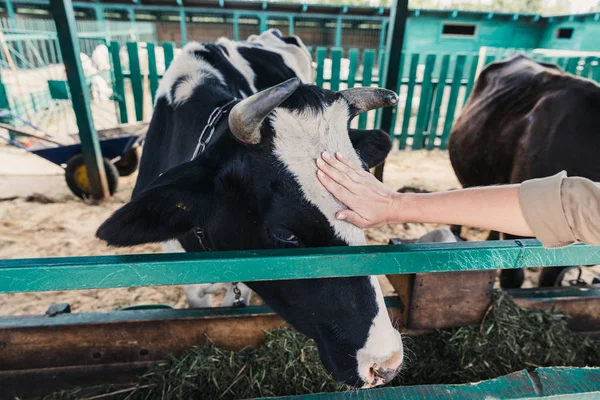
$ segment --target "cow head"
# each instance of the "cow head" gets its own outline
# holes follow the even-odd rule
[[[397,104],[397,94],[383,89],[359,88],[336,92],[309,85],[303,85],[295,78],[240,101],[229,113],[228,126],[200,157],[165,172],[106,221],[96,234],[111,245],[124,246],[179,239],[187,251],[201,251],[200,244],[191,232],[200,226],[206,234],[203,245],[218,251],[234,250],[365,245],[363,231],[349,223],[337,220],[334,214],[344,207],[317,181],[315,161],[323,151],[343,153],[353,162],[372,167],[382,162],[392,147],[386,132],[352,130],[347,127],[354,116],[372,109]],[[403,361],[403,348],[400,334],[393,328],[384,303],[382,292],[376,277],[346,278],[253,282],[247,283],[272,308],[298,330],[316,341],[322,361],[334,378],[351,386],[370,387],[386,383],[396,375]],[[194,110],[183,105],[168,111],[174,113],[167,120],[187,119]],[[193,125],[199,134],[203,127]]]

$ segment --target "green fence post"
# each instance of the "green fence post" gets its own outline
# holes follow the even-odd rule
[[[173,43],[169,42],[163,42],[162,46],[163,48],[164,55],[165,61],[165,70],[168,69],[174,57],[174,47]]]
[[[411,61],[409,71],[406,102],[404,110],[402,126],[400,137],[399,148],[401,150],[405,149],[409,133],[410,122],[412,114],[412,105],[413,101],[415,84],[416,84],[417,70],[419,64],[420,54],[416,53],[411,56]]]
[[[71,0],[50,0],[50,6],[55,23],[66,72],[72,100],[72,104],[75,114],[88,177],[93,197],[97,199],[108,198],[110,195],[103,163],[103,159],[97,133],[94,127],[90,107],[89,94],[82,69],[79,54],[78,36],[75,27],[76,26],[73,7]]]
[[[129,58],[130,78],[134,100],[135,112],[137,121],[143,121],[143,88],[141,70],[139,62],[138,46],[138,42],[127,42],[127,50]]]
[[[181,46],[182,45],[183,47],[187,42],[187,36],[186,17],[185,12],[183,8],[180,8],[179,12],[180,22]]]
[[[258,16],[259,20],[259,29],[260,33],[261,33],[265,32],[268,28],[267,19],[268,19],[267,15],[261,14]]]
[[[294,26],[295,20],[294,16],[288,16],[288,34],[289,36],[293,36],[294,34]]]
[[[379,47],[378,51],[385,51],[385,44],[386,36],[388,21],[386,20],[382,21],[381,30],[380,29]]]
[[[341,69],[342,49],[336,48],[331,50],[331,59],[332,63],[331,67],[331,72],[330,89],[334,91],[338,91],[340,86],[341,76]]]
[[[112,41],[109,46],[114,77],[113,82],[113,90],[116,95],[119,108],[120,120],[121,123],[128,123],[127,107],[126,105],[124,85],[124,80],[122,68],[120,60],[120,43],[116,41]]]
[[[320,87],[323,87],[324,81],[324,61],[326,57],[327,51],[327,49],[323,47],[318,47],[316,53],[317,70],[316,71],[316,85]]]
[[[375,56],[375,51],[370,49],[364,51],[363,56],[363,66],[362,87],[370,87],[372,82],[372,72]],[[364,113],[359,116],[358,129],[366,129],[368,118],[368,113]]]
[[[592,79],[596,81],[596,82],[600,84],[600,58],[598,57],[597,56],[594,62],[595,65],[592,65],[591,70]]]
[[[2,81],[1,70],[0,73],[0,108],[8,110],[11,110],[8,94],[6,90],[6,88]],[[3,117],[0,121],[5,122],[11,122],[12,117]]]
[[[427,141],[427,150],[432,150],[435,145],[435,140],[437,136],[437,132],[438,122],[440,114],[440,110],[445,89],[448,72],[450,57],[451,56],[447,54],[443,56],[441,68],[438,83],[435,89],[435,101],[432,118]]]
[[[575,75],[577,72],[577,67],[580,59],[575,57],[569,57],[566,66],[566,72],[570,73]]]
[[[342,45],[342,20],[341,16],[338,16],[336,21],[335,40],[335,47],[341,47]]]
[[[436,58],[436,54],[430,54],[426,56],[425,69],[421,89],[420,100],[414,136],[413,137],[413,142],[412,149],[422,149],[424,142],[423,134],[427,127],[429,112],[431,108],[430,99],[431,101],[432,83],[432,74],[435,64]]]
[[[408,4],[409,0],[394,0],[392,5],[387,32],[387,43],[385,60],[387,60],[383,75],[380,79],[379,86],[395,91],[400,87],[399,83],[401,79],[401,63],[405,32],[406,22],[408,15]],[[397,107],[386,107],[382,112],[380,128],[392,135],[394,134],[393,117],[397,111]],[[381,182],[383,179],[384,163],[375,170],[375,175]]]
[[[234,12],[233,15],[233,39],[236,41],[240,40],[239,39],[239,14],[236,12]]]
[[[468,80],[464,99],[464,105],[467,102],[475,82],[476,75],[478,62],[479,62],[479,56],[475,55],[472,60],[472,62],[470,68]]]
[[[440,148],[444,150],[448,148],[448,140],[452,127],[457,104],[458,97],[461,86],[464,73],[464,69],[466,62],[466,55],[457,55],[454,74],[452,80],[451,90],[448,102],[448,106]]]
[[[135,14],[135,10],[132,8],[128,8],[127,10],[130,22],[130,23],[135,24],[136,20]]]
[[[378,64],[379,68],[378,69],[378,86],[381,86],[383,74],[385,73],[385,52],[378,52],[378,60],[379,58]],[[381,115],[382,109],[376,109],[375,113],[374,128],[379,127],[381,122]],[[387,132],[393,137],[393,127],[391,132]],[[396,113],[392,114],[396,116]]]
[[[155,43],[147,43],[148,61],[148,70],[150,90],[153,105],[155,101],[155,95],[158,88],[158,78],[156,62],[155,49]]]
[[[358,66],[358,62],[359,50],[355,48],[349,49],[349,66],[348,77],[347,82],[348,88],[354,87],[356,80],[356,74]]]

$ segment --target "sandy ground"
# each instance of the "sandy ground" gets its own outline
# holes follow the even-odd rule
[[[64,180],[62,170],[36,157],[6,146],[0,146],[0,259],[32,257],[50,257],[162,252],[160,245],[147,245],[123,249],[109,248],[102,242],[94,238],[94,231],[111,213],[128,201],[135,181],[135,176],[120,179],[118,192],[109,201],[96,205],[87,204],[71,195]],[[186,307],[182,289],[178,286],[152,287],[30,293],[0,294],[0,315],[43,314],[52,303],[70,303],[73,312],[98,311],[109,311],[133,305],[160,303],[178,307]],[[389,156],[385,171],[384,182],[394,189],[409,187],[432,191],[453,189],[459,186],[450,165],[447,152],[414,151],[410,152],[394,152]],[[405,224],[366,230],[366,234],[369,244],[386,244],[391,237],[416,238],[439,226],[418,224]],[[466,233],[471,240],[485,239],[486,232],[470,229]],[[385,294],[392,294],[393,290],[386,279],[381,278]],[[536,273],[529,273],[527,287],[535,284]]]

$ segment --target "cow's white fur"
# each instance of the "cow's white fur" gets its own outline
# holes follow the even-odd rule
[[[254,82],[255,78],[255,74],[253,70],[246,59],[238,52],[237,47],[238,49],[237,43],[225,38],[221,38],[217,40],[216,44],[224,47],[228,51],[223,53],[224,55],[236,69],[238,71],[242,74],[248,83],[252,93],[244,93],[245,97],[257,92]]]
[[[328,107],[319,115],[313,115],[311,111],[300,113],[280,108],[275,110],[271,120],[276,135],[274,139],[274,151],[279,160],[296,179],[303,192],[304,198],[315,206],[323,213],[338,236],[351,246],[366,245],[363,231],[350,223],[336,219],[335,214],[345,207],[328,192],[317,179],[316,160],[325,150],[332,154],[340,152],[352,162],[360,166],[360,160],[350,140],[347,127],[349,112],[347,103],[343,100],[338,100]],[[393,328],[387,310],[380,285],[376,277],[370,277],[378,305],[378,312],[372,323],[365,346],[356,353],[359,376],[366,382],[371,383],[374,377],[370,373],[370,368],[376,365],[380,366],[392,358],[402,361],[402,342],[399,332]]]
[[[303,83],[308,84],[313,82],[314,75],[312,65],[312,59],[308,50],[300,38],[296,37],[300,47],[286,43],[282,41],[270,31],[266,31],[259,35],[253,35],[248,38],[248,42],[253,43],[260,43],[266,49],[274,52],[280,55],[288,68],[290,68]],[[244,45],[243,41],[237,45]]]
[[[226,38],[221,38],[217,40],[216,44],[224,46],[229,54],[223,53],[235,68],[242,74],[248,83],[253,93],[257,91],[255,85],[255,74],[248,62],[237,50],[241,47],[252,47],[252,43],[259,43],[267,50],[272,51],[280,55],[287,66],[305,83],[312,83],[313,73],[310,54],[299,38],[298,41],[301,47],[284,43],[271,32],[267,31],[259,36],[251,36],[247,43],[232,41]],[[184,47],[179,55],[174,59],[169,68],[165,73],[159,85],[156,98],[166,97],[168,102],[175,106],[179,105],[189,99],[195,88],[201,84],[203,80],[209,77],[215,77],[225,84],[223,75],[208,63],[196,57],[193,52],[205,49],[203,44],[196,42],[191,42]],[[176,81],[183,77],[187,78],[177,88],[173,99],[171,89]],[[251,92],[244,95],[249,96]]]
[[[225,85],[225,82],[222,74],[207,62],[194,56],[194,51],[200,51],[205,48],[201,43],[193,42],[185,46],[180,54],[174,59],[169,68],[165,73],[159,85],[156,98],[158,99],[164,96],[170,104],[177,106],[189,99],[195,88],[199,86],[206,78],[216,78]],[[186,79],[178,85],[173,97],[171,89],[180,78]]]

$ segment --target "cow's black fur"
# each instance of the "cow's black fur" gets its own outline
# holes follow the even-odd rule
[[[457,121],[450,136],[449,147],[450,158],[455,172],[464,187],[517,183],[530,179],[551,176],[565,169],[569,175],[586,177],[595,181],[600,181],[600,164],[597,159],[600,148],[600,87],[594,82],[564,73],[555,65],[539,64],[525,56],[519,55],[491,65],[484,69],[463,112]],[[501,281],[504,287],[520,286],[522,278],[510,270],[505,270]]]
[[[174,108],[164,97],[158,99],[147,136],[138,179],[132,201],[119,210],[99,228],[97,235],[111,245],[126,246],[178,238],[186,251],[201,251],[202,247],[191,231],[199,226],[207,233],[204,246],[217,251],[251,249],[341,246],[347,245],[335,233],[324,215],[314,206],[306,201],[297,182],[274,155],[272,139],[276,134],[267,118],[262,127],[262,139],[259,145],[250,146],[239,142],[226,126],[217,132],[204,153],[194,160],[190,161],[200,133],[213,109],[228,102],[245,87],[237,73],[222,65],[223,59],[217,55],[207,56],[203,51],[202,56],[226,76],[226,82],[233,81],[231,89],[213,80],[197,87],[189,100]],[[358,386],[364,385],[357,373],[356,351],[364,346],[373,320],[378,311],[374,290],[367,276],[337,279],[321,279],[247,283],[274,310],[301,332],[316,340],[323,363],[337,380]],[[392,147],[386,132],[350,130],[352,142],[369,166],[381,163]],[[312,86],[301,86],[281,107],[300,112],[308,110],[319,111],[341,97],[338,93]],[[257,57],[253,69],[258,70],[277,68],[279,73],[270,75],[272,81],[257,79],[259,89],[276,84],[290,77],[291,71],[282,67],[274,57]],[[212,51],[217,51],[217,47],[205,46]]]

